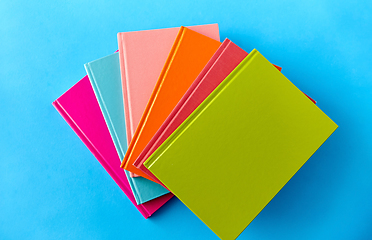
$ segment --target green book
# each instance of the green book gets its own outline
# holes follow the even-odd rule
[[[214,232],[222,239],[235,239],[248,225],[334,131],[338,126],[267,60],[257,50],[253,50],[237,67],[210,95],[149,158],[144,165],[173,193],[188,207]]]

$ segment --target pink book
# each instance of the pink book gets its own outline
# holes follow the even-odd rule
[[[123,93],[128,146],[129,145],[135,132],[140,120],[149,100],[156,83],[179,31],[180,27],[170,28],[129,32],[122,32],[117,35],[118,40],[121,74]],[[218,24],[210,24],[187,27],[195,31],[211,38],[219,41],[219,31]],[[131,173],[131,177],[138,177],[138,175]]]
[[[134,197],[130,189],[127,177],[124,171],[120,167],[120,163],[121,161],[116,150],[102,113],[90,82],[88,76],[86,76],[77,83],[59,98],[53,102],[54,106],[70,126],[89,149],[126,195],[133,204],[141,213],[146,219],[150,216],[170,199],[173,195],[169,193],[160,197],[140,205],[137,205]]]
[[[171,28],[130,32],[126,32],[118,33],[118,37],[119,53],[125,112],[128,144],[131,142],[132,137],[135,132],[144,111],[167,58],[174,42],[179,31],[180,27]],[[219,33],[218,24],[211,24],[207,25],[193,26],[187,28],[219,41]]]

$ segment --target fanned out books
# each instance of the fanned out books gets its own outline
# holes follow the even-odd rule
[[[85,64],[87,75],[52,103],[55,107],[134,205],[145,218],[149,217],[175,195],[211,229],[220,239],[235,239],[250,223],[334,131],[338,126],[323,112],[318,108],[315,101],[302,92],[281,73],[281,67],[274,65],[255,49],[248,53],[228,39],[220,43],[218,24],[118,33],[118,51],[102,58]]]

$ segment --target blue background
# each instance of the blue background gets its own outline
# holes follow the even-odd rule
[[[283,67],[283,73],[303,91],[318,101],[318,106],[338,124],[339,128],[245,230],[238,239],[372,239],[372,233],[372,161],[371,121],[372,97],[371,51],[372,35],[372,1],[361,1],[357,4],[350,1],[309,0],[303,1],[196,1],[192,4],[188,1],[0,1],[0,124],[1,128],[0,147],[0,239],[217,239],[213,232],[175,197],[148,220],[142,217],[50,103],[86,74],[83,64],[112,53],[117,49],[116,32],[213,23],[219,23],[221,40],[227,37],[247,51],[256,48],[272,62]]]

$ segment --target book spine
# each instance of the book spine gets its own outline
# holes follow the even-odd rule
[[[103,98],[100,90],[97,84],[94,74],[90,65],[90,63],[88,63],[84,65],[93,89],[97,100],[99,104],[101,111],[103,115],[110,134],[115,146],[117,152],[121,160],[124,156],[123,152],[124,152],[121,145],[115,129]]]
[[[123,100],[125,112],[125,116],[127,135],[127,144],[129,147],[133,134],[134,130],[132,129],[133,123],[132,118],[131,120],[132,112],[131,105],[130,103],[129,78],[128,78],[126,69],[128,69],[127,67],[126,48],[125,41],[124,37],[125,33],[118,33],[117,38],[118,38],[119,52],[120,65],[121,77],[123,96]]]
[[[126,42],[124,37],[126,33],[118,33],[118,40],[119,50],[116,51],[119,52],[119,57],[121,76],[122,89],[123,99],[124,114],[126,125],[125,123],[126,129],[126,133],[127,147],[131,142],[134,130],[132,115],[133,117],[132,110],[130,100],[130,94],[129,85],[130,83],[127,69],[129,69],[127,65],[128,64],[127,57]],[[126,151],[124,151],[120,144],[120,149],[122,150],[122,154],[120,156],[121,161],[124,161]],[[135,177],[139,176],[129,171],[129,177]]]
[[[94,146],[84,133],[73,120],[58,101],[59,100],[55,100],[52,104],[68,124],[91,152],[113,179],[116,183],[121,189],[128,197],[131,201],[133,203],[134,203],[131,199],[131,192],[127,185],[121,179],[115,172],[100,153]],[[146,219],[152,215],[141,205],[138,205],[137,208],[140,212]]]
[[[189,127],[191,123],[197,119],[198,117],[214,100],[230,83],[238,73],[248,65],[253,58],[257,55],[258,51],[254,49],[226,78],[195,110],[164,142],[148,159],[144,164],[146,168],[150,170],[152,166],[156,163],[159,154],[160,154],[167,148],[171,145],[173,141]]]
[[[144,123],[147,121],[147,117],[149,112],[152,108],[154,101],[156,98],[161,85],[162,85],[164,79],[173,60],[181,41],[184,34],[185,27],[181,26],[167,59],[156,84],[149,100],[149,104],[146,107],[137,128],[133,136],[132,140],[129,145],[127,152],[121,165],[122,168],[127,168],[129,163],[128,159],[130,158],[134,147],[138,141],[138,137],[142,131]]]
[[[125,115],[127,131],[127,141],[128,147],[127,151],[122,160],[120,168],[124,168],[125,167],[129,156],[133,148],[132,141],[132,140],[135,136],[135,132],[133,135],[132,126],[131,128],[133,121],[131,121],[131,111],[129,99],[130,95],[129,96],[130,91],[129,90],[129,78],[128,80],[126,69],[128,69],[127,66],[126,51],[125,44],[124,33],[119,33],[118,35],[119,51],[121,70],[122,81],[123,91],[123,97],[124,101]]]

